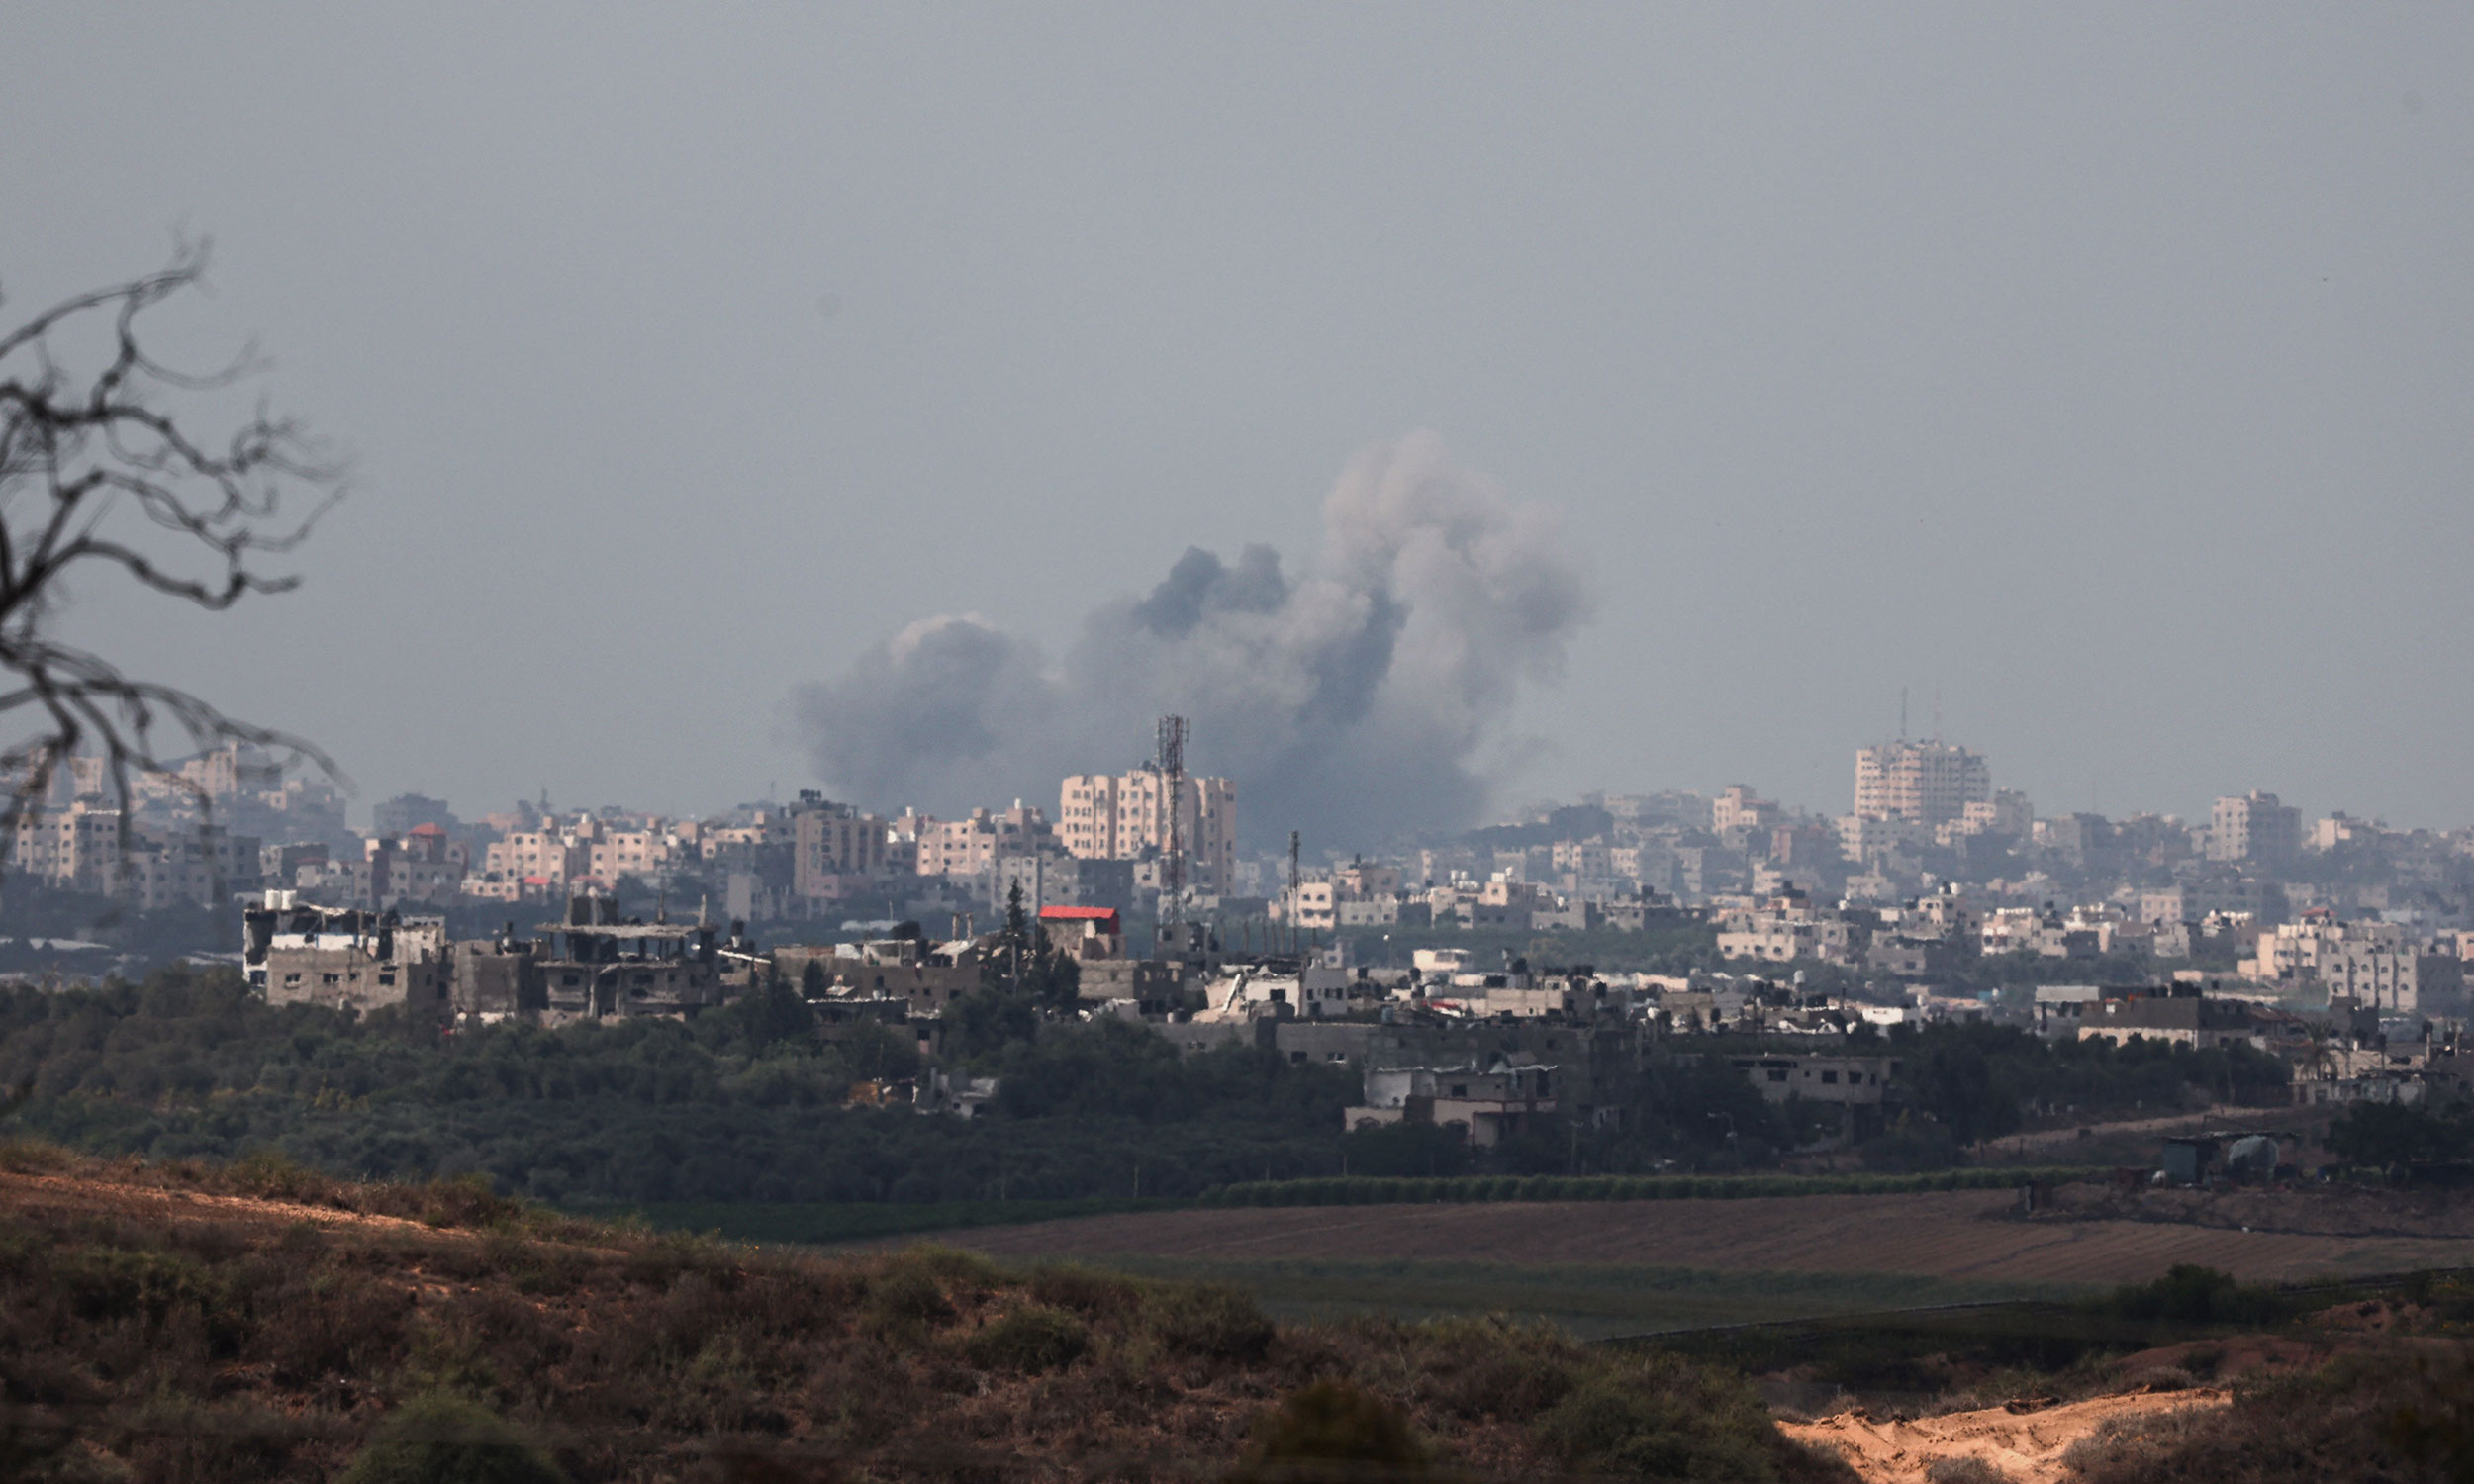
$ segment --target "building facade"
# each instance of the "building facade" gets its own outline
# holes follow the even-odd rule
[[[1170,817],[1165,775],[1147,767],[1119,775],[1078,775],[1063,780],[1056,833],[1068,853],[1088,859],[1131,860],[1167,852],[1170,841]],[[1236,792],[1232,781],[1222,778],[1185,777],[1180,790],[1178,830],[1187,865],[1186,884],[1206,891],[1228,891],[1234,879],[1236,843]]]
[[[1954,744],[1901,740],[1858,749],[1856,769],[1854,813],[1860,818],[1899,820],[1929,828],[1963,819],[1968,805],[1993,801],[1989,766],[1984,756]]]

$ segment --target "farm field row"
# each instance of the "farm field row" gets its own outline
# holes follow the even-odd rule
[[[2147,1280],[2175,1263],[2205,1263],[2253,1282],[2354,1275],[2474,1264],[2474,1241],[2442,1238],[2256,1232],[2143,1221],[2024,1221],[2004,1219],[2015,1197],[1999,1190],[1943,1193],[1620,1202],[1196,1209],[1098,1216],[951,1234],[955,1244],[1011,1259],[1134,1257],[1199,1263],[1411,1260],[1509,1264],[1888,1275],[2007,1284],[2085,1285]]]
[[[1407,1320],[1503,1315],[1522,1321],[1546,1321],[1587,1339],[2025,1299],[2068,1299],[2089,1291],[2080,1285],[1943,1279],[1897,1275],[1662,1267],[1513,1263],[1397,1258],[1236,1261],[1118,1255],[1085,1258],[1091,1265],[1172,1280],[1221,1282],[1245,1289],[1276,1317],[1296,1323],[1370,1311]]]

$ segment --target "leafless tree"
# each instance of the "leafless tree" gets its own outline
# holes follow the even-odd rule
[[[265,749],[275,767],[308,763],[339,778],[327,755],[298,737],[238,719],[183,689],[131,677],[108,659],[54,637],[69,579],[93,574],[218,612],[249,596],[287,592],[299,578],[266,570],[266,560],[295,550],[341,492],[340,470],[291,421],[259,407],[223,437],[199,433],[216,392],[264,371],[252,347],[212,375],[186,375],[156,362],[141,344],[141,316],[201,283],[207,257],[203,243],[182,245],[162,271],[58,303],[0,335],[0,664],[15,686],[0,695],[0,734],[17,740],[0,751],[0,825],[8,828],[47,793],[57,771],[82,751],[101,757],[128,828],[134,775],[175,773],[178,756],[236,741]],[[78,349],[103,363],[88,375],[69,369]],[[184,394],[188,405],[180,414],[166,406]]]

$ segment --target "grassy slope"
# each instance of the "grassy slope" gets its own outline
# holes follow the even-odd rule
[[[1320,1383],[1334,1382],[1461,1472],[1527,1479],[1557,1472],[1748,1480],[1846,1477],[1784,1441],[1742,1379],[1668,1355],[1591,1349],[1546,1328],[1374,1321],[1281,1328],[1237,1292],[1054,1267],[1010,1272],[967,1253],[931,1249],[839,1257],[750,1249],[554,1216],[493,1198],[479,1185],[345,1185],[272,1161],[224,1167],[80,1160],[51,1148],[0,1147],[0,1466],[6,1478],[329,1479],[391,1428],[425,1416],[502,1418],[575,1481],[685,1477],[1217,1477],[1280,1430]],[[407,1445],[464,1446],[429,1433]]]

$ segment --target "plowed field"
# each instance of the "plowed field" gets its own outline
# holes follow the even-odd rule
[[[1207,1263],[1356,1259],[1482,1261],[1517,1264],[1611,1264],[1702,1269],[1892,1274],[2053,1283],[2112,1283],[2151,1279],[2176,1262],[2202,1263],[2256,1282],[2474,1264],[2474,1239],[2241,1231],[2141,1221],[2026,1222],[2004,1219],[2014,1197],[2003,1191],[1946,1193],[1623,1202],[1507,1203],[1210,1209],[1113,1215],[952,1234],[955,1243],[1005,1257],[1146,1256]]]

